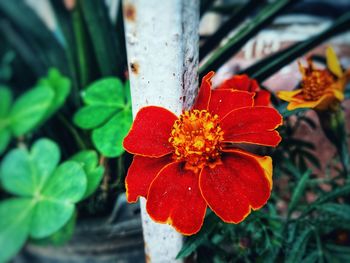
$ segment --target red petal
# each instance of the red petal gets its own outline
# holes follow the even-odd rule
[[[203,223],[206,209],[206,204],[199,190],[199,175],[187,170],[183,169],[184,164],[180,162],[174,162],[165,167],[158,175],[152,183],[148,194],[147,205],[146,204],[147,210],[152,219],[160,223],[167,223],[172,225],[178,231],[185,235],[191,235],[197,233],[200,229]]]
[[[234,89],[244,91],[256,91],[250,89],[251,85],[251,79],[246,75],[236,75],[229,79],[228,79],[221,84],[217,89]]]
[[[211,94],[211,79],[214,75],[215,73],[212,71],[211,71],[203,77],[202,81],[197,98],[192,108],[194,109],[201,110],[207,110]]]
[[[219,115],[220,119],[224,118],[227,114],[233,110],[244,107],[248,107],[253,106],[253,101],[254,93],[250,93],[245,91],[231,90],[226,90],[213,90],[211,96],[209,105],[209,109],[210,113]]]
[[[200,188],[203,196],[207,202],[208,206],[224,221],[230,223],[240,223],[250,212],[251,208],[258,209],[262,207],[267,201],[270,195],[270,183],[265,171],[258,160],[253,156],[243,151],[234,150],[229,153],[223,155],[222,159],[223,165],[218,165],[212,169],[208,167],[204,168],[200,176]]]
[[[260,106],[256,107],[249,107],[237,109],[227,114],[225,118],[221,120],[220,125],[224,133],[224,141],[238,143],[248,143],[269,146],[276,146],[282,140],[278,133],[275,129],[282,124],[282,116],[274,109],[269,107]]]
[[[250,91],[253,92],[257,92],[261,90],[259,85],[257,81],[255,79],[251,79],[250,87]]]
[[[163,107],[149,106],[140,109],[127,136],[124,138],[123,145],[126,150],[131,153],[143,156],[156,157],[160,157],[168,154],[173,151],[172,145],[168,142],[172,127],[177,118],[178,117]]]
[[[152,158],[139,156],[135,155],[132,163],[130,166],[125,180],[126,192],[128,202],[136,202],[139,196],[143,196],[143,197],[147,198],[147,194],[150,186],[152,182],[161,169],[172,161],[171,154],[160,158]]]
[[[264,90],[259,90],[261,91],[256,92],[256,94],[254,98],[254,105],[257,106],[269,106],[270,104],[271,95],[268,91]]]

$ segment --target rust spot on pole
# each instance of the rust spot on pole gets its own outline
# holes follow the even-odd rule
[[[136,11],[135,7],[131,4],[126,4],[126,6],[124,8],[124,14],[127,20],[131,21],[135,21],[136,17]]]
[[[147,251],[148,251],[147,244],[146,240],[144,243],[145,251],[145,263],[151,263],[151,258]]]
[[[134,63],[130,63],[130,66],[132,73],[137,74],[139,73],[139,64],[135,62]]]

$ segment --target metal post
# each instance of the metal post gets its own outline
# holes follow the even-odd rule
[[[193,102],[198,86],[198,46],[199,36],[198,32],[199,16],[199,0],[168,0],[164,1],[154,0],[123,0],[123,6],[128,62],[130,77],[133,112],[134,117],[140,108],[149,105],[156,105],[164,107],[177,114],[181,113],[184,108],[189,108]],[[182,236],[169,226],[155,223],[147,215],[145,207],[145,200],[141,200],[141,207],[145,245],[145,250],[147,262],[159,262],[163,263],[180,262],[174,259],[182,246]]]

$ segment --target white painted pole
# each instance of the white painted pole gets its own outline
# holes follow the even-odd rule
[[[199,0],[168,0],[164,1],[154,0],[124,0],[123,5],[128,64],[130,75],[132,103],[134,117],[140,108],[149,105],[156,105],[164,107],[179,115],[184,108],[189,108],[192,104],[197,91],[198,83],[198,58],[199,36],[198,32],[199,16]],[[145,207],[145,200],[140,201],[142,216],[146,258],[147,262],[158,263],[181,262],[174,260],[182,245],[182,236],[169,226],[155,223],[147,215]]]

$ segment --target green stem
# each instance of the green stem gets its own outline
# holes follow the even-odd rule
[[[63,123],[70,133],[71,133],[80,149],[83,150],[88,148],[82,139],[79,134],[76,130],[62,114],[58,114],[58,116],[59,120]]]

